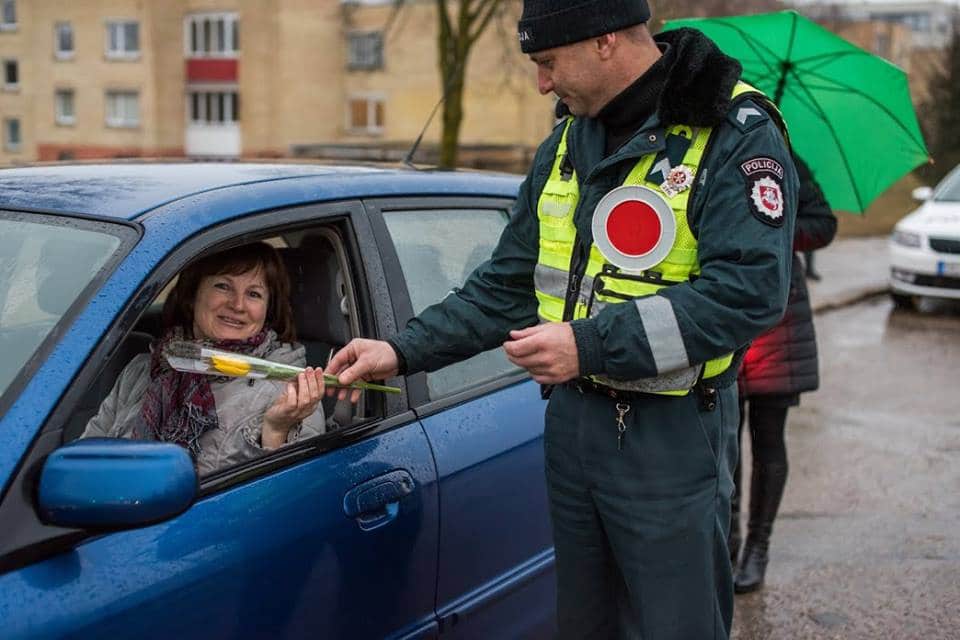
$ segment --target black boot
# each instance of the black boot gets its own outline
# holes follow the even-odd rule
[[[768,559],[769,542],[774,520],[781,500],[787,476],[787,465],[783,463],[755,463],[752,475],[748,532],[743,555],[734,582],[735,592],[739,594],[751,592],[760,589],[763,585]]]

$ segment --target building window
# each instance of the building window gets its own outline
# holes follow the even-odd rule
[[[56,123],[60,125],[73,125],[75,121],[74,91],[71,89],[58,89],[55,93],[55,115]]]
[[[889,59],[891,56],[891,36],[887,33],[879,32],[875,34],[874,51],[879,56]]]
[[[369,96],[356,96],[349,99],[348,120],[347,126],[350,131],[360,133],[378,134],[383,132],[385,103],[383,97]]]
[[[58,22],[55,26],[55,33],[54,37],[55,45],[55,56],[60,59],[72,58],[74,54],[73,30],[70,22]]]
[[[190,123],[196,125],[225,125],[234,124],[240,120],[239,105],[239,97],[237,91],[193,91],[188,94],[188,107]]]
[[[11,59],[3,60],[3,71],[4,75],[3,82],[3,88],[6,90],[15,90],[19,88],[19,70],[17,60]]]
[[[383,68],[383,37],[382,32],[376,31],[374,32],[357,32],[348,34],[348,70],[377,70]]]
[[[139,57],[140,52],[139,33],[139,23],[135,21],[109,21],[106,26],[107,44],[106,54],[108,58],[115,58],[126,59]]]
[[[187,17],[185,41],[187,48],[186,56],[195,58],[214,57],[236,57],[239,51],[239,31],[237,14],[196,14]]]
[[[0,30],[14,30],[17,28],[16,5],[15,0],[2,0],[2,15],[0,15]]]
[[[9,118],[4,120],[4,146],[7,151],[19,151],[21,146],[21,133],[20,120],[17,118]]]
[[[136,127],[140,124],[139,101],[139,93],[131,91],[107,91],[106,96],[106,125],[112,127]]]

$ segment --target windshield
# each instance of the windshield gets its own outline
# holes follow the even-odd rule
[[[121,238],[108,233],[34,220],[49,220],[60,223],[64,220],[33,215],[27,216],[0,217],[0,354],[0,396],[4,392],[47,336],[121,244]]]
[[[951,201],[953,202],[960,201],[960,166],[951,172],[938,186],[933,198],[936,201]]]

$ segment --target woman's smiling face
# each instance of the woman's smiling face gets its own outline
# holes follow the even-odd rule
[[[194,320],[193,333],[196,338],[218,341],[229,340],[245,340],[257,334],[264,326],[269,300],[269,291],[264,278],[262,268],[257,268],[239,275],[223,274],[202,277],[198,286],[194,302]]]

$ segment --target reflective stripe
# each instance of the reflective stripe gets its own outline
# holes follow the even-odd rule
[[[569,276],[569,272],[563,270],[550,267],[538,262],[535,268],[534,275],[535,288],[536,290],[558,298],[564,298],[568,286]]]
[[[689,359],[684,345],[676,316],[668,299],[662,296],[654,295],[638,299],[635,301],[646,335],[647,341],[652,353],[658,374],[674,371],[690,366]]]
[[[567,216],[572,210],[574,203],[553,198],[544,197],[540,203],[540,212],[546,215],[563,218]]]
[[[584,275],[581,281],[579,295],[579,302],[583,305],[587,305],[589,301],[590,295],[594,285],[594,278],[588,275]]]

